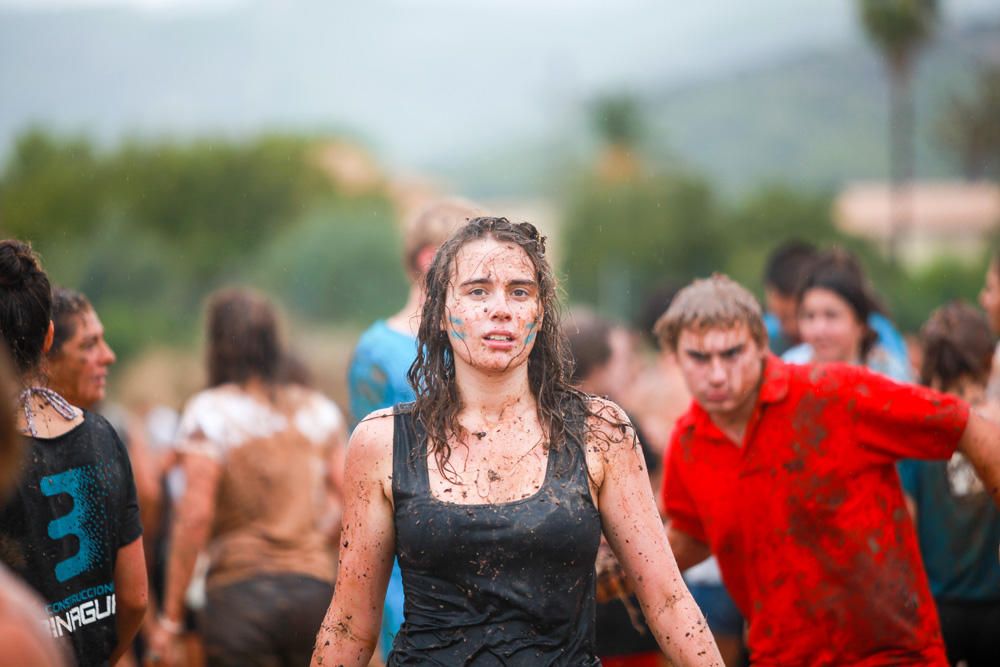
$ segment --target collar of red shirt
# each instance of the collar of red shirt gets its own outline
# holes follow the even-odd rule
[[[762,404],[776,403],[785,399],[789,392],[790,368],[786,363],[776,356],[769,353],[765,360],[761,384],[758,390],[754,414],[758,412]],[[729,440],[712,421],[709,414],[694,400],[691,413],[693,430],[698,436],[707,438]]]

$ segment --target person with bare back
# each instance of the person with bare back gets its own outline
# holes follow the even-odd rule
[[[514,224],[503,218],[475,218],[441,246],[428,273],[415,362],[408,376],[417,391],[416,402],[371,414],[355,428],[348,454],[345,517],[336,590],[316,641],[312,665],[366,665],[376,644],[383,596],[394,554],[400,561],[405,591],[406,618],[389,655],[388,665],[419,664],[599,666],[594,643],[594,563],[602,528],[624,567],[639,584],[638,592],[649,626],[676,665],[721,665],[705,621],[684,585],[670,552],[648,483],[641,451],[626,417],[615,404],[582,393],[570,387],[565,342],[561,335],[553,274],[544,255],[544,238],[528,223]]]
[[[947,665],[937,614],[920,559],[916,535],[904,502],[895,463],[904,458],[947,459],[958,449],[975,466],[995,504],[1000,502],[1000,427],[975,414],[962,399],[919,386],[899,383],[863,367],[839,363],[792,365],[767,353],[767,336],[760,306],[746,289],[722,274],[694,282],[680,292],[655,328],[663,344],[673,349],[695,402],[676,425],[670,445],[662,493],[669,520],[668,536],[682,570],[715,554],[725,583],[749,624],[748,644],[753,665]]]
[[[236,287],[219,290],[210,295],[206,312],[208,387],[189,400],[181,417],[179,450],[185,477],[185,491],[177,505],[170,546],[162,611],[150,639],[150,652],[157,663],[170,667],[180,658],[177,639],[183,628],[184,601],[199,552],[209,553],[205,606],[199,620],[208,667],[297,666],[305,663],[331,593],[334,559],[328,532],[331,490],[338,490],[345,424],[338,406],[318,392],[284,380],[284,352],[276,309],[267,297],[253,290]]]

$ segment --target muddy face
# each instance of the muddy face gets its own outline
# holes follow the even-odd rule
[[[104,399],[106,391],[106,382],[109,366],[115,362],[116,356],[104,338],[104,328],[96,313],[90,308],[75,317],[75,330],[73,336],[64,343],[57,354],[50,359],[48,368],[51,386],[71,403],[84,408],[90,408]]]
[[[689,329],[682,330],[678,340],[677,351],[678,364],[684,376],[689,390],[697,402],[711,415],[725,416],[737,413],[755,401],[757,389],[761,380],[766,352],[753,338],[748,327],[743,323],[727,328],[712,327],[701,331]]]
[[[441,327],[448,335],[454,355],[456,367],[469,367],[488,372],[500,372],[527,362],[542,320],[535,269],[525,251],[513,243],[502,243],[490,237],[469,242],[458,251],[445,305],[445,315]]]
[[[799,312],[799,330],[804,342],[809,343],[813,348],[815,362],[832,362],[855,363],[860,359],[862,342],[864,337],[866,324],[860,321],[848,302],[835,292],[824,288],[814,288],[808,290],[803,297]]]

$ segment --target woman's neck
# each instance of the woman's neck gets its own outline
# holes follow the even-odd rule
[[[536,409],[535,398],[531,390],[525,364],[514,371],[495,375],[482,373],[473,369],[456,367],[456,376],[462,408],[459,418],[463,425],[473,431],[487,429],[500,423],[521,416],[527,411]]]

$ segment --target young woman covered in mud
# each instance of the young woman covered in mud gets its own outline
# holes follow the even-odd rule
[[[348,455],[345,490],[347,500],[336,591],[317,639],[312,665],[366,665],[376,644],[382,601],[394,554],[400,560],[405,590],[405,618],[387,664],[494,665],[600,665],[594,651],[594,562],[602,530],[634,581],[648,624],[675,665],[722,664],[710,632],[679,575],[654,503],[640,449],[626,417],[615,404],[583,394],[570,386],[552,273],[544,254],[544,239],[529,223],[513,224],[503,218],[475,218],[441,247],[428,273],[417,356],[409,374],[418,400],[370,415],[355,429]]]

